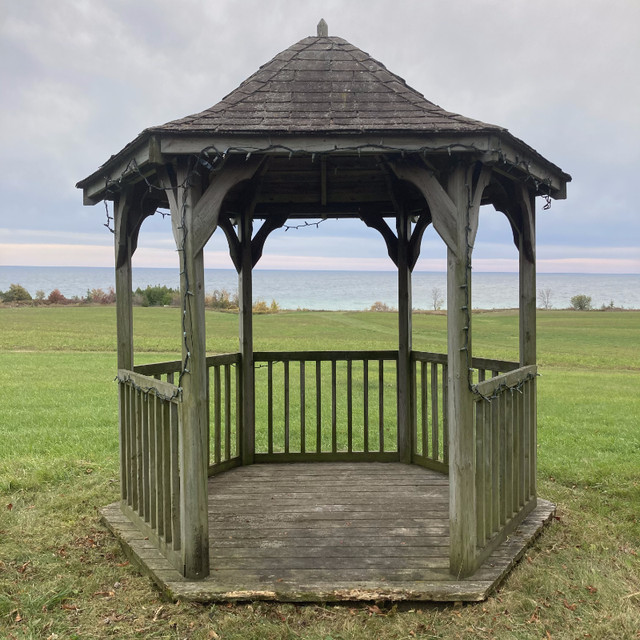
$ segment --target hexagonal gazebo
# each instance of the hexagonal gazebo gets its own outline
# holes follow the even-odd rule
[[[85,204],[113,200],[115,232],[121,486],[121,502],[104,509],[105,521],[140,564],[173,597],[206,600],[265,599],[311,601],[370,599],[477,600],[484,598],[510,568],[553,511],[553,505],[536,497],[536,456],[535,197],[564,198],[570,177],[506,130],[445,111],[429,101],[367,54],[340,38],[329,37],[323,20],[315,37],[307,37],[275,57],[213,108],[145,131],[81,183]],[[254,352],[252,334],[252,273],[270,233],[291,221],[324,218],[358,218],[381,233],[398,273],[398,348],[390,351]],[[520,362],[507,362],[473,357],[471,334],[471,259],[480,208],[489,203],[507,216],[520,255]],[[170,210],[181,275],[182,360],[148,365],[134,365],[131,262],[142,222],[159,208]],[[448,354],[412,350],[411,274],[419,254],[422,234],[431,223],[447,247]],[[239,279],[239,352],[206,356],[203,249],[217,227],[224,232]]]

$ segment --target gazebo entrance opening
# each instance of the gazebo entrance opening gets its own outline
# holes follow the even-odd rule
[[[121,503],[107,511],[106,519],[160,583],[172,593],[206,599],[278,598],[315,600],[386,597],[414,599],[479,599],[502,577],[553,507],[536,498],[535,196],[563,198],[569,177],[503,129],[447,113],[424,99],[362,51],[320,32],[279,55],[212,110],[147,131],[81,184],[87,204],[106,199],[114,201],[120,399]],[[252,273],[270,233],[292,220],[330,218],[358,218],[381,234],[398,274],[398,347],[390,351],[256,352],[253,347]],[[176,361],[135,366],[131,306],[131,260],[141,223],[159,207],[169,208],[180,263],[182,359]],[[471,259],[481,204],[491,204],[509,218],[520,260],[520,360],[513,363],[474,357],[471,336]],[[420,253],[422,234],[432,224],[447,247],[447,354],[424,352],[412,349],[411,274]],[[224,232],[239,280],[239,350],[233,354],[206,355],[203,248],[217,227]],[[272,513],[263,511],[271,496],[283,537],[258,539],[256,532],[274,524]],[[359,552],[343,557],[336,529],[350,528],[356,519],[359,533],[346,538]],[[503,544],[519,527],[526,533],[520,543]],[[309,119],[315,100],[327,102],[322,114]],[[140,552],[133,540],[142,538],[154,549]],[[284,535],[298,541],[282,556]],[[308,537],[327,544],[301,544]],[[367,553],[371,547],[383,547],[380,554]],[[228,543],[240,537],[241,548]]]

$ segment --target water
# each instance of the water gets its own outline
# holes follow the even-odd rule
[[[282,308],[292,309],[359,310],[368,309],[376,300],[397,308],[397,280],[395,272],[345,271],[293,271],[256,269],[254,273],[254,300],[262,299],[269,303],[274,298]],[[537,274],[537,289],[551,289],[551,303],[554,308],[568,308],[572,295],[583,294],[592,297],[592,305],[596,308],[613,303],[616,307],[640,308],[640,275],[580,274]],[[47,295],[57,287],[66,297],[85,296],[88,289],[100,288],[104,290],[114,286],[114,272],[112,268],[82,267],[22,267],[0,266],[0,291],[6,290],[11,283],[21,284],[34,296],[39,289]],[[473,308],[483,309],[516,308],[518,304],[518,273],[489,273],[475,272],[473,276]],[[446,308],[446,274],[433,272],[414,272],[413,277],[413,308],[418,309],[433,309],[433,290],[438,289],[443,300],[442,308]],[[133,272],[133,288],[160,285],[176,288],[180,285],[178,270],[163,268],[136,268]],[[234,293],[237,289],[237,275],[234,270],[206,269],[205,274],[206,290],[224,289]]]

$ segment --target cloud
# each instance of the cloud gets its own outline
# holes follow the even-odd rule
[[[640,158],[640,83],[635,82],[640,51],[637,25],[640,20],[640,3],[602,0],[538,0],[534,7],[523,0],[504,1],[368,0],[255,0],[202,2],[198,0],[64,0],[60,3],[25,0],[5,4],[0,25],[0,84],[3,88],[0,118],[0,220],[3,264],[9,254],[32,264],[46,257],[61,261],[91,259],[91,251],[80,247],[103,247],[93,257],[107,260],[113,238],[103,228],[104,208],[84,208],[74,182],[86,176],[144,129],[212,106],[278,52],[314,32],[319,18],[327,19],[330,34],[342,36],[374,56],[429,99],[450,110],[505,127],[574,176],[565,202],[554,202],[551,211],[538,213],[539,268],[585,268],[639,270],[636,262],[640,223],[635,189]],[[269,238],[263,260],[306,259],[309,266],[342,260],[355,268],[388,260],[382,240],[362,227],[344,225],[334,234],[290,232]],[[482,215],[475,262],[498,260],[493,266],[513,264],[517,257],[505,219]],[[141,256],[162,266],[172,252],[170,228],[155,221],[143,227]],[[426,235],[421,259],[442,263],[441,242]],[[211,253],[225,254],[225,246],[212,245]],[[29,239],[19,230],[37,233]],[[564,257],[553,247],[563,247]]]

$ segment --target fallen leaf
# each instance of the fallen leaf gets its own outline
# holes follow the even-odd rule
[[[6,507],[10,512],[13,508],[13,504],[12,503],[8,503],[6,506]]]
[[[76,605],[72,604],[64,604],[64,602],[61,606],[62,609],[67,610],[77,610],[78,608]]]
[[[594,594],[597,592],[597,588],[596,588],[592,586],[588,585],[585,587],[588,592],[589,590],[589,593]]]
[[[220,640],[220,636],[214,630],[210,630],[208,633],[208,638],[212,640]]]
[[[16,613],[15,620],[15,622],[20,622],[22,621],[22,617],[21,617],[20,613]]]
[[[129,565],[130,564],[129,561],[124,561],[126,562],[118,563],[117,566],[120,567],[124,567]]]
[[[95,597],[111,597],[115,596],[115,591],[100,591],[93,593],[94,598]]]
[[[31,562],[32,561],[27,561],[24,563],[17,569],[18,573],[23,574],[24,574]]]
[[[564,607],[569,610],[574,611],[576,610],[577,606],[577,604],[569,604],[566,599],[563,602]]]

